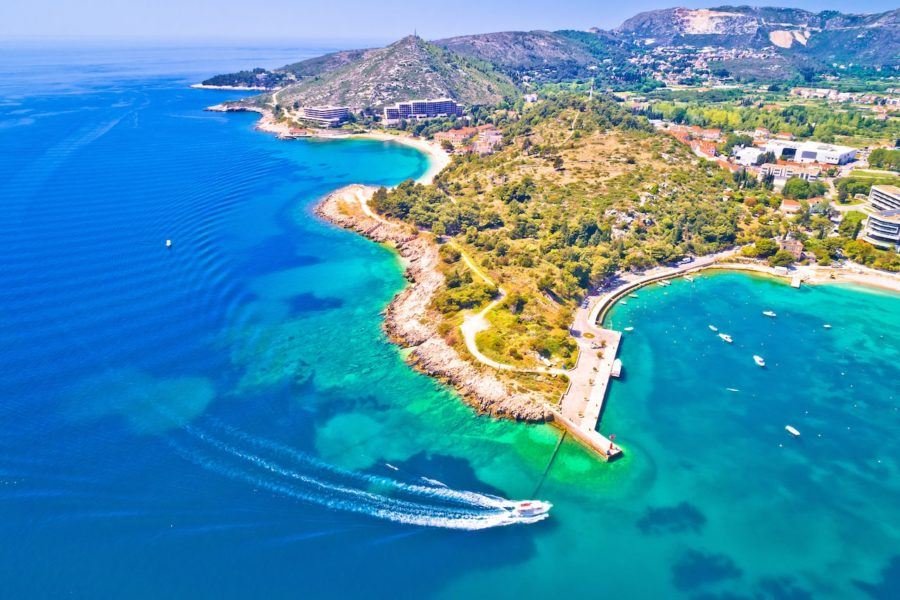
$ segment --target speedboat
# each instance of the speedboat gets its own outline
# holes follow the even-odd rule
[[[829,324],[825,324],[822,326],[826,329],[830,329],[833,327]]]
[[[797,429],[790,425],[786,425],[785,430],[790,434],[795,437],[799,437],[801,435],[799,431]]]
[[[625,327],[624,330],[626,332],[631,332],[635,329],[634,328],[633,326],[628,326],[630,327]]]
[[[172,240],[171,239],[167,239],[165,242],[166,249],[167,248],[171,248],[173,244]]]
[[[658,282],[660,286],[667,287],[671,285],[671,284],[672,283],[667,280],[662,280]]]
[[[754,355],[753,358],[754,362],[760,367],[765,367],[766,365],[765,361],[762,357],[758,355]]]
[[[718,331],[718,328],[715,326],[710,324],[708,327],[711,331],[716,332]]]
[[[632,293],[628,295],[632,298],[637,298],[639,297],[638,294],[634,293]]]
[[[770,310],[767,310],[762,313],[764,316],[771,317],[773,318],[777,316],[775,312]]]
[[[515,502],[511,510],[514,516],[526,518],[542,515],[548,513],[552,507],[552,503],[536,500],[532,500],[530,501],[523,501]]]
[[[684,278],[685,280],[689,282],[693,282],[695,278],[689,275],[685,275]]]
[[[718,336],[719,337],[724,341],[728,343],[732,343],[733,341],[732,337],[730,335],[723,333],[719,333]]]

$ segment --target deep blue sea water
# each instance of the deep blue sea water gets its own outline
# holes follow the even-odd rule
[[[350,182],[392,184],[425,171],[425,159],[407,147],[373,142],[283,142],[253,130],[254,116],[202,112],[202,108],[238,94],[187,89],[187,84],[214,73],[253,66],[275,66],[322,51],[314,48],[2,46],[0,52],[0,234],[6,243],[0,273],[0,576],[3,597],[458,597],[547,597],[558,596],[807,598],[896,597],[900,588],[900,397],[900,300],[880,293],[834,286],[800,290],[743,275],[720,274],[642,291],[609,316],[614,327],[635,326],[621,348],[626,377],[613,385],[601,429],[617,433],[628,456],[608,466],[568,441],[547,469],[560,433],[547,426],[525,426],[477,417],[446,389],[409,369],[380,332],[380,311],[405,282],[391,252],[315,219],[310,208],[324,193]],[[447,528],[496,522],[488,494],[509,498],[540,497],[555,504],[551,520],[468,532]],[[727,346],[706,328],[711,322],[735,337]],[[782,429],[790,422],[804,434],[793,440]],[[766,356],[765,371],[752,364],[753,353]]]

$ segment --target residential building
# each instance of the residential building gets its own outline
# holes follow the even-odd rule
[[[717,142],[722,140],[722,133],[721,129],[705,129],[698,126],[690,126],[686,128],[690,136],[694,139],[700,139],[706,141],[712,141]]]
[[[784,199],[781,204],[779,210],[783,213],[787,215],[793,215],[799,213],[802,207],[800,202],[796,200],[790,199]]]
[[[384,122],[389,125],[396,124],[403,120],[421,120],[441,117],[462,116],[462,107],[451,98],[441,98],[437,99],[428,99],[400,102],[392,106],[384,106]]]
[[[475,127],[464,127],[434,134],[434,139],[439,142],[447,141],[452,144],[457,151],[466,152],[471,151],[483,155],[492,153],[502,140],[502,133],[492,125],[488,124]]]
[[[737,147],[733,149],[733,154],[737,163],[744,166],[754,166],[762,155],[763,151],[755,147],[752,146],[748,147]]]
[[[349,119],[350,115],[350,111],[349,107],[343,106],[313,106],[309,107],[303,107],[300,112],[300,118],[311,123],[321,127],[336,127]]]
[[[483,155],[492,154],[501,143],[502,141],[502,133],[498,130],[492,129],[481,133],[480,133],[474,143],[473,149],[476,154]]]
[[[802,241],[791,238],[787,238],[780,241],[779,244],[780,248],[791,253],[795,260],[800,260],[803,255],[803,251],[804,247]]]
[[[892,209],[869,215],[866,225],[864,237],[863,239],[874,245],[884,248],[889,248],[900,252],[900,209]]]
[[[805,142],[798,142],[786,140],[769,140],[765,146],[765,150],[772,153],[779,159],[801,163],[816,163],[841,165],[855,160],[857,152],[855,148],[809,141]]]
[[[760,176],[766,176],[770,175],[777,180],[784,180],[796,177],[812,182],[817,180],[821,173],[821,168],[814,166],[808,166],[786,163],[779,164],[767,163],[760,166]]]
[[[900,209],[900,187],[889,185],[875,185],[870,188],[869,201],[873,209],[880,211],[895,210]]]

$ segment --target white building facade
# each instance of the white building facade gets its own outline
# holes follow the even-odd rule
[[[800,142],[785,140],[771,140],[766,143],[765,150],[774,154],[777,159],[801,163],[815,163],[839,165],[846,164],[856,159],[857,149],[850,147],[809,141],[805,142]]]

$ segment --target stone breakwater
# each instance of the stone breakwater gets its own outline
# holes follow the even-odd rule
[[[353,230],[374,241],[394,246],[405,263],[405,276],[410,283],[391,302],[385,310],[384,328],[392,342],[412,350],[406,360],[423,373],[441,379],[454,387],[468,403],[481,413],[528,422],[553,421],[554,413],[538,395],[514,392],[492,374],[464,359],[439,333],[437,327],[438,318],[430,308],[432,298],[443,285],[444,277],[437,268],[440,260],[436,243],[406,225],[381,220],[368,213],[359,198],[371,196],[375,188],[356,185],[343,188],[329,195],[316,206],[315,211],[320,217],[340,227]]]

